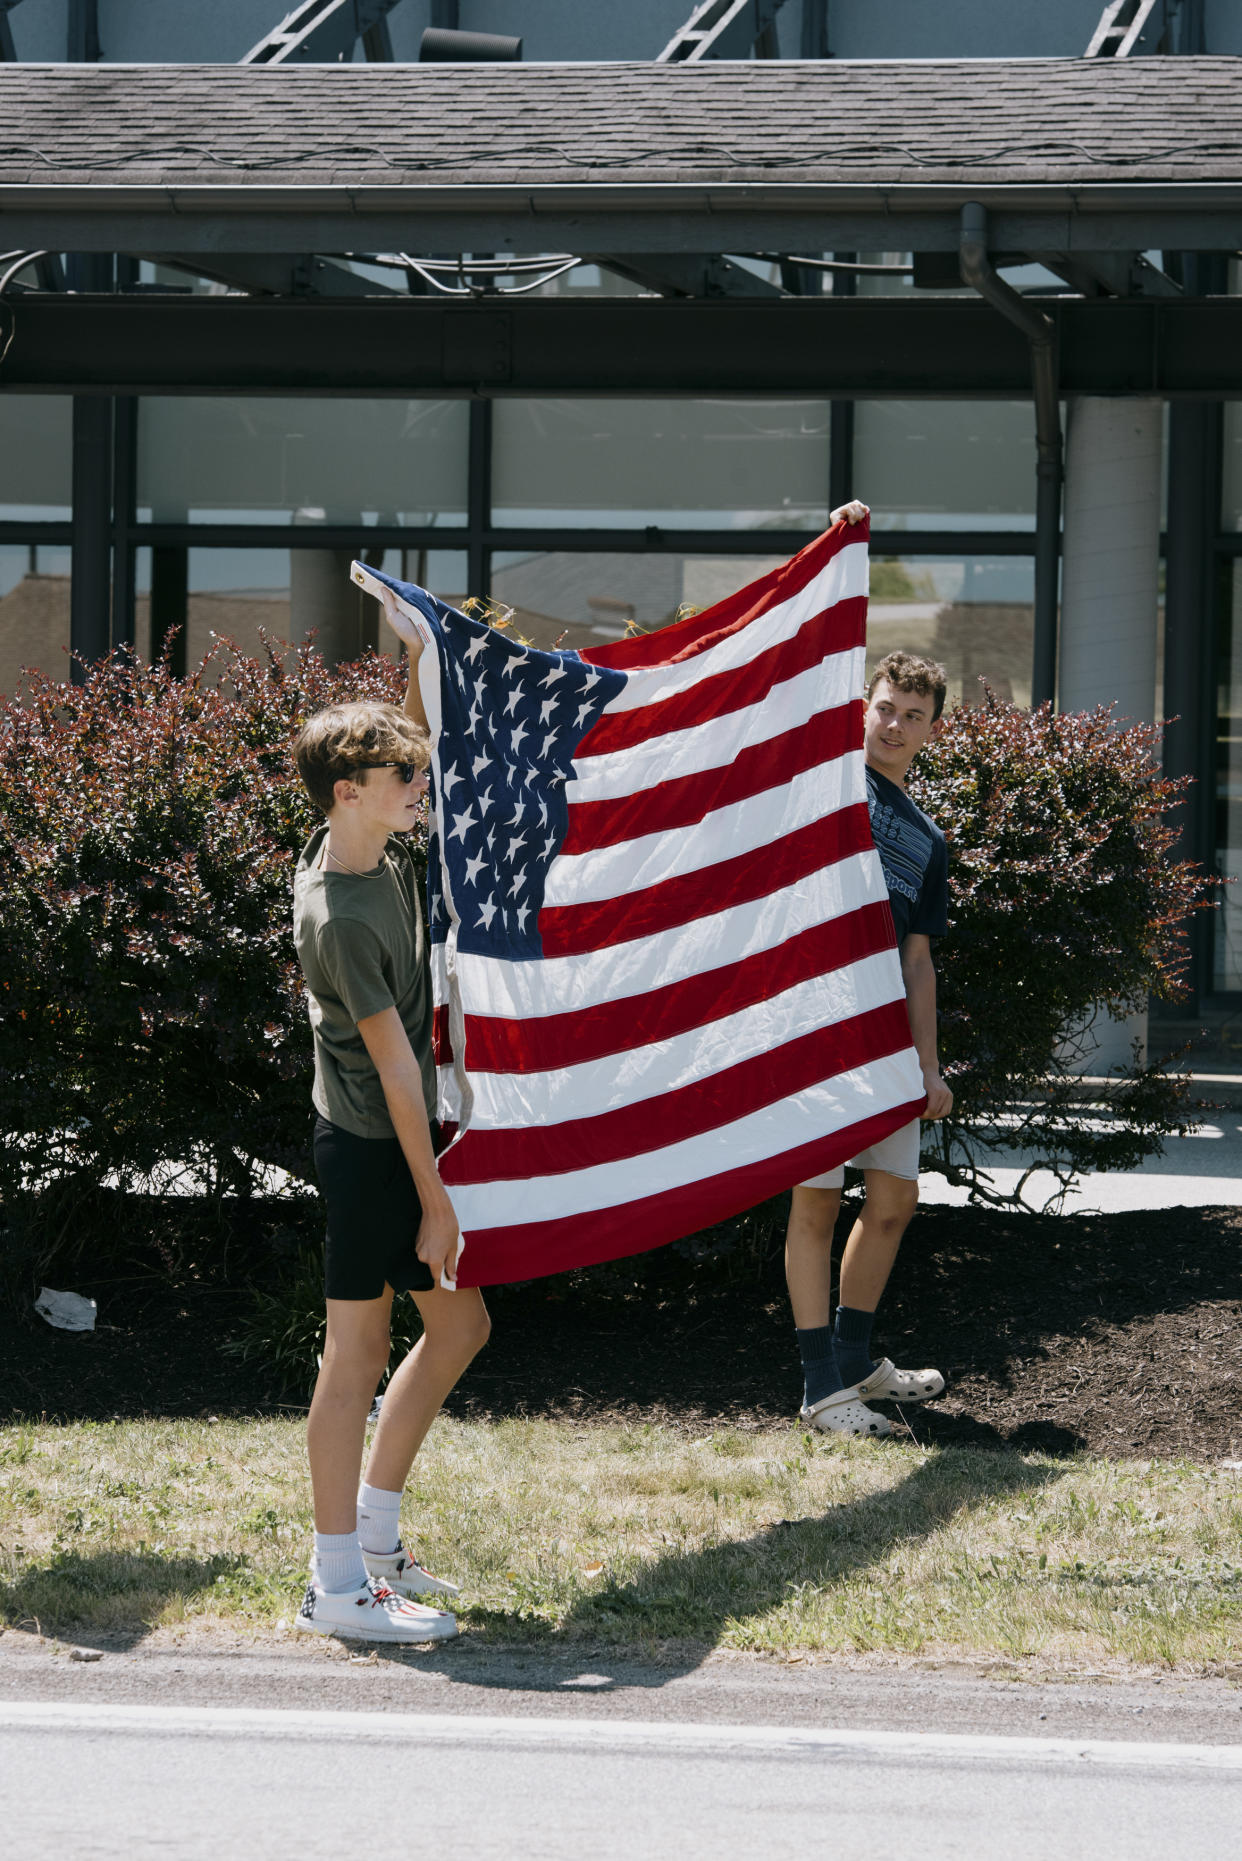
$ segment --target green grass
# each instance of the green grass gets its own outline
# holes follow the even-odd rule
[[[463,1582],[462,1628],[496,1642],[546,1644],[573,1639],[646,1648],[675,1639],[729,1650],[1028,1658],[1071,1670],[1123,1662],[1242,1673],[1242,1477],[1193,1463],[1109,1463],[858,1442],[824,1443],[792,1430],[692,1439],[655,1427],[585,1429],[545,1422],[440,1423],[415,1469],[402,1518],[407,1540],[430,1566]],[[312,1519],[301,1424],[266,1419],[25,1426],[0,1431],[0,1622],[53,1635],[110,1631],[131,1642],[155,1630],[206,1622],[261,1635],[292,1614],[304,1583]]]

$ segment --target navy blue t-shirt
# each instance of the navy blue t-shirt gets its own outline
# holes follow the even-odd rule
[[[868,765],[866,771],[870,819],[874,843],[881,860],[899,947],[909,933],[940,937],[947,932],[947,847],[944,834],[902,789]]]

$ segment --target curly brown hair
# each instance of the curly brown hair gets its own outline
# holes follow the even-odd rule
[[[424,730],[395,705],[363,701],[330,706],[308,718],[293,746],[293,756],[299,775],[312,801],[327,815],[335,804],[335,782],[349,776],[365,782],[365,768],[385,763],[408,762],[423,770],[430,764],[430,742]]]
[[[892,651],[876,666],[866,687],[866,698],[870,701],[879,682],[886,678],[896,691],[929,696],[933,699],[933,723],[941,716],[946,696],[947,676],[945,668],[937,662],[900,651]]]

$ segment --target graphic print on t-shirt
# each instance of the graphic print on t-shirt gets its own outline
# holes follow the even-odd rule
[[[947,853],[943,834],[904,791],[868,765],[866,772],[872,838],[881,862],[898,945],[912,932],[937,937],[947,930]]]
[[[877,797],[873,797],[870,812],[873,836],[889,891],[899,893],[914,903],[918,901],[934,846],[933,838],[915,821],[900,815]]]

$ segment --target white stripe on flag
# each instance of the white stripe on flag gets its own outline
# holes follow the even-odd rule
[[[471,1130],[518,1128],[530,1123],[532,1105],[538,1105],[540,1125],[593,1117],[651,1098],[657,1123],[659,1097],[775,1050],[796,1039],[904,997],[899,967],[890,948],[838,970],[809,979],[763,1001],[693,1028],[683,1034],[592,1061],[551,1071],[513,1075],[473,1071],[474,1102]],[[641,1039],[641,1019],[634,1032]]]
[[[878,855],[871,849],[831,864],[757,900],[731,905],[669,930],[582,954],[518,963],[460,951],[456,955],[457,982],[470,1013],[522,1020],[544,1015],[577,1012],[630,995],[638,1001],[656,986],[736,963],[764,951],[777,950],[789,937],[791,923],[800,931],[833,920],[888,896]],[[431,946],[436,1001],[446,1000],[449,986],[445,946]]]
[[[765,1160],[923,1097],[913,1049],[909,1048],[773,1102],[739,1120],[662,1149],[579,1170],[525,1180],[450,1185],[449,1191],[461,1228],[466,1231],[496,1226],[498,1217],[510,1225],[543,1222],[596,1210],[611,1210]]]
[[[585,756],[574,764],[575,774],[565,788],[569,804],[619,799],[686,775],[729,765],[742,749],[768,742],[772,734],[772,697],[768,693],[761,701],[713,720],[708,726],[700,723],[595,757]],[[862,696],[865,651],[858,647],[809,668],[772,688],[780,693],[782,735],[824,712]]]
[[[681,662],[636,668],[628,674],[628,685],[606,706],[604,717],[664,701],[693,687],[701,679],[752,664],[781,642],[794,637],[806,621],[843,600],[868,594],[868,552],[866,543],[846,544],[802,590],[769,609],[757,623],[737,627],[711,646]]]
[[[674,832],[665,830],[580,854],[560,855],[553,860],[545,882],[544,907],[574,906],[632,896],[647,888],[690,873],[703,874],[705,888],[710,888],[710,868],[720,862],[724,850],[731,859],[773,844],[794,832],[854,804],[862,781],[863,755],[860,749],[798,774],[785,784],[708,813],[700,823]]]

